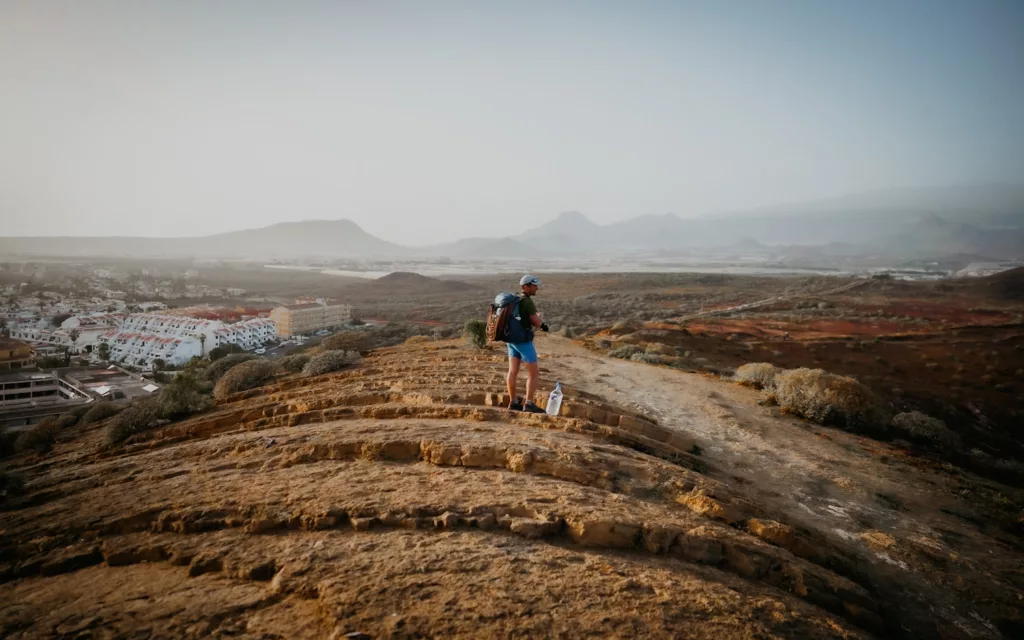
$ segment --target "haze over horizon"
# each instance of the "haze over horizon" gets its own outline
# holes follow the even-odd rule
[[[690,217],[897,187],[1024,181],[1024,4],[1012,2],[784,3],[729,2],[712,5],[650,2],[627,7],[604,3],[465,5],[459,3],[360,5],[345,3],[41,3],[13,1],[0,6],[0,216],[4,236],[47,235],[194,236],[313,219],[349,219],[379,238],[413,246],[467,237],[512,235],[573,209],[602,224],[650,213]]]

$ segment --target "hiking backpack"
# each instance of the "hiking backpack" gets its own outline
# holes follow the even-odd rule
[[[530,341],[531,337],[528,331],[524,327],[520,311],[520,297],[510,293],[499,293],[490,306],[486,324],[486,337],[489,342],[521,343]]]

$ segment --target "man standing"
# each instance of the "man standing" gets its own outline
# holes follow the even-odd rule
[[[507,343],[509,362],[509,369],[506,381],[509,398],[509,409],[537,413],[545,413],[532,401],[539,378],[539,369],[537,352],[533,344],[534,331],[538,328],[545,332],[549,329],[543,322],[532,298],[538,291],[540,280],[533,275],[524,275],[520,282],[522,292],[519,304],[520,318],[527,340],[519,343]],[[517,378],[521,363],[525,363],[527,368],[527,377],[525,401],[517,395]],[[513,317],[510,321],[516,321]]]

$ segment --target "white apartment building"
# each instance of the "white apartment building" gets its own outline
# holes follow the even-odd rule
[[[204,355],[214,348],[226,344],[234,344],[245,350],[254,349],[275,338],[276,330],[274,323],[268,319],[257,318],[229,324],[216,320],[199,319],[191,317],[144,313],[127,316],[117,331],[110,331],[101,338],[110,347],[110,360],[134,366],[150,366],[153,360],[160,358],[169,364],[180,365],[187,363],[192,357]]]
[[[24,324],[11,327],[10,332],[11,337],[28,342],[38,347],[60,347],[68,349],[73,353],[85,353],[93,350],[104,334],[117,327],[123,316],[118,314],[97,314],[72,317],[64,321],[59,329],[47,326],[41,327],[37,324]],[[77,339],[73,340],[72,331],[77,332]]]
[[[202,345],[197,337],[188,335],[178,336],[163,336],[150,333],[141,333],[129,331],[112,331],[102,336],[102,341],[108,344],[111,362],[119,362],[131,366],[150,367],[155,359],[162,359],[165,363],[179,366],[185,364],[193,357],[201,355]]]
[[[274,321],[264,318],[255,318],[229,324],[217,323],[223,325],[213,331],[214,347],[230,343],[235,344],[245,350],[254,349],[276,337],[276,327]]]
[[[97,314],[76,316],[68,319],[57,329],[32,325],[12,326],[9,337],[28,342],[39,348],[65,347],[77,353],[94,352],[101,341],[109,346],[111,362],[121,362],[133,366],[149,366],[157,357],[169,364],[180,365],[187,363],[192,357],[204,355],[217,346],[234,344],[245,350],[252,350],[275,338],[276,328],[272,320],[256,318],[229,324],[221,321],[166,314],[142,313],[129,315],[117,314]],[[77,341],[72,341],[72,331],[77,332]]]

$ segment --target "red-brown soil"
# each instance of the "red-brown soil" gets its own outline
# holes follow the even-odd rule
[[[1017,302],[990,296],[990,288],[977,283],[911,283],[882,281],[836,295],[795,296],[752,311],[703,317],[683,322],[646,322],[638,329],[598,331],[589,341],[595,347],[609,340],[612,348],[622,343],[667,345],[686,357],[680,365],[691,370],[727,371],[748,362],[768,362],[783,368],[812,367],[856,378],[884,398],[894,412],[919,410],[942,419],[962,436],[967,450],[976,449],[995,457],[1024,460],[1024,436],[1017,427],[1024,416],[1024,307]],[[971,464],[965,455],[959,462]]]

